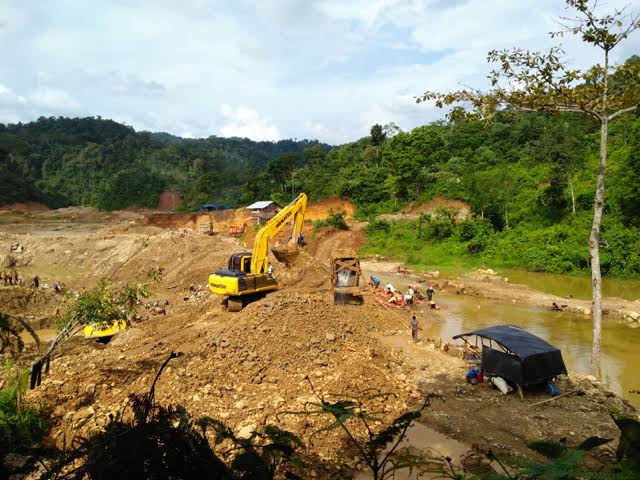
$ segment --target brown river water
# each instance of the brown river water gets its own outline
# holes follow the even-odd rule
[[[539,291],[564,297],[570,295],[575,298],[588,300],[592,299],[591,279],[587,276],[574,276],[522,271],[524,270],[500,270],[501,276],[508,277],[511,283],[524,284]],[[603,296],[608,297],[616,297],[631,301],[640,300],[640,280],[636,280],[612,278],[603,278]]]

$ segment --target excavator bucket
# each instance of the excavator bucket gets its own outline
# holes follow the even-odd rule
[[[297,258],[300,252],[298,247],[294,246],[289,247],[285,246],[278,247],[273,247],[271,250],[273,254],[278,261],[282,263],[288,264],[293,264]]]

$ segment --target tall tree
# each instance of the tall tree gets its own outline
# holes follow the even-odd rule
[[[387,136],[383,128],[380,124],[375,124],[370,128],[371,141],[372,145],[376,147],[376,158],[380,157],[379,156],[379,148],[384,142]]]
[[[616,118],[637,108],[640,101],[640,69],[635,62],[613,67],[610,60],[611,51],[640,27],[640,16],[636,13],[627,13],[624,8],[608,13],[599,13],[596,1],[582,0],[566,0],[567,6],[575,12],[575,17],[561,17],[562,31],[551,33],[551,37],[561,37],[567,34],[577,35],[585,42],[600,50],[602,62],[585,71],[571,69],[564,58],[561,47],[553,47],[546,53],[517,49],[488,52],[488,62],[498,63],[498,68],[490,73],[491,90],[485,91],[466,89],[449,93],[425,92],[417,101],[433,101],[439,107],[461,103],[472,106],[471,112],[459,107],[453,109],[449,116],[454,119],[469,118],[492,119],[496,111],[507,108],[526,111],[571,112],[590,116],[600,123],[600,148],[592,227],[588,243],[590,255],[592,276],[593,319],[591,373],[600,377],[602,298],[602,285],[599,246],[600,230],[603,212],[609,123]]]

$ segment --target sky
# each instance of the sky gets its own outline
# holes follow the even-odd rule
[[[100,116],[130,125],[137,130],[162,131],[185,137],[234,136],[262,140],[310,138],[337,145],[366,136],[372,124],[394,122],[405,131],[444,117],[443,112],[430,105],[416,104],[414,98],[426,90],[448,91],[464,85],[480,88],[487,86],[487,51],[517,46],[539,51],[557,43],[547,33],[558,29],[557,19],[568,13],[559,0],[81,0],[0,0],[0,123],[28,122],[42,116]],[[562,44],[573,67],[581,68],[598,62],[598,51],[565,36]],[[612,53],[614,61],[620,62],[640,51],[640,37],[635,34]],[[601,0],[602,8],[608,10],[630,2],[621,0]]]

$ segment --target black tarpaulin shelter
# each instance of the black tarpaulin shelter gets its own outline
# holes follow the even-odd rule
[[[511,325],[498,325],[457,335],[452,338],[456,339],[460,338],[471,345],[468,338],[474,336],[482,341],[482,368],[484,373],[488,375],[499,376],[520,386],[542,383],[548,381],[558,375],[567,373],[562,356],[561,351],[535,335],[517,326]]]

